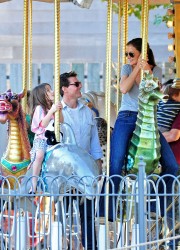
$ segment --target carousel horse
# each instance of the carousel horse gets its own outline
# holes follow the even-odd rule
[[[20,101],[24,96],[24,91],[18,94],[14,93],[10,90],[0,95],[0,123],[4,124],[8,121],[8,142],[6,150],[1,159],[1,163],[2,173],[3,176],[13,176],[17,178],[20,176],[25,174],[27,170],[27,166],[29,165],[30,161],[30,146],[28,138],[25,118]],[[12,178],[8,178],[9,183],[13,186],[15,179]]]
[[[130,143],[127,160],[127,173],[137,174],[138,170],[138,164],[141,156],[146,164],[145,170],[147,174],[152,174],[158,166],[159,161],[160,157],[160,142],[159,138],[160,138],[157,125],[157,103],[161,98],[164,102],[168,100],[168,96],[163,94],[160,90],[158,82],[158,79],[153,77],[153,75],[148,72],[145,72],[144,77],[140,83],[139,92],[138,112],[135,130],[134,131]]]
[[[79,192],[87,194],[87,198],[91,199],[92,197],[88,196],[88,194],[96,193],[97,183],[95,179],[99,174],[99,170],[97,165],[95,161],[92,156],[76,144],[74,133],[69,125],[65,123],[60,125],[61,137],[61,142],[57,143],[55,139],[54,132],[50,132],[48,129],[45,134],[48,142],[52,145],[46,152],[44,160],[42,166],[41,179],[45,188],[46,192],[53,194],[61,193],[62,194],[67,191],[68,187],[76,188]],[[31,184],[32,169],[31,167],[27,172],[24,178],[21,192],[26,194]],[[50,126],[47,127],[50,129]]]

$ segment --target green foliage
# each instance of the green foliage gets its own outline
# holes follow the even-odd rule
[[[140,20],[141,20],[141,16],[142,6],[141,4],[133,4],[128,6],[128,12],[129,16],[133,15],[139,19]],[[165,23],[170,20],[172,20],[173,17],[166,14],[162,16],[158,14],[156,16],[155,14],[154,24],[157,25],[161,24],[162,22],[166,22]],[[149,10],[158,9],[156,8],[164,7],[162,8],[167,9],[172,8],[172,4],[166,4],[162,5],[149,5]],[[113,3],[113,11],[116,13],[118,13],[119,10],[118,5],[117,3]],[[104,2],[108,0],[102,0]]]

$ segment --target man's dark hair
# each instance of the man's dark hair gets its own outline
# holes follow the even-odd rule
[[[71,72],[67,72],[60,75],[60,94],[63,98],[64,92],[62,89],[63,86],[68,87],[69,85],[69,78],[72,77],[76,77],[77,75],[77,73],[73,71],[69,71]]]

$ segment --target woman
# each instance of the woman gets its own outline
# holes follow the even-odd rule
[[[138,102],[139,86],[141,79],[141,70],[149,70],[156,78],[157,76],[161,82],[162,73],[160,68],[156,64],[154,58],[153,53],[148,44],[147,49],[147,61],[141,58],[142,38],[135,38],[127,43],[126,52],[125,54],[128,60],[128,64],[123,65],[121,70],[121,74],[120,89],[123,95],[122,94],[121,106],[115,124],[111,139],[110,158],[110,176],[115,175],[121,175],[122,169],[125,164],[126,156],[128,149],[129,142],[132,136],[135,129],[135,125],[137,117],[138,109]],[[164,137],[160,133],[161,153],[161,157],[160,162],[163,168],[161,175],[168,174],[176,175],[178,168],[173,154],[169,146]],[[114,222],[115,218],[115,213],[113,213],[113,209],[111,200],[110,198],[109,205],[110,205],[109,212],[109,220]],[[113,192],[117,193],[119,188],[120,178],[116,177],[113,177],[114,188]],[[166,181],[167,192],[171,193],[172,178],[168,178],[167,183]],[[155,204],[152,204],[151,211],[155,212],[156,210]],[[161,191],[159,188],[159,192],[163,192],[163,186]],[[101,217],[103,208],[101,206]],[[162,200],[161,206],[164,207]],[[111,186],[110,191],[111,193]]]

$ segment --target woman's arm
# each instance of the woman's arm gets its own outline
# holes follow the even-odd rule
[[[139,64],[137,64],[134,68],[132,72],[129,76],[125,75],[123,75],[121,76],[120,87],[120,91],[124,94],[125,94],[130,91],[130,90],[133,86],[136,82],[137,84],[138,78],[138,74],[139,76],[139,82],[140,80],[140,71]]]

